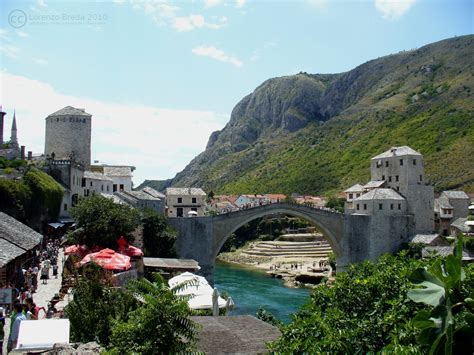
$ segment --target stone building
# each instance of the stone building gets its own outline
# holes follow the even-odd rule
[[[105,175],[98,172],[89,171],[85,171],[82,182],[82,187],[84,188],[84,192],[83,196],[87,196],[104,193],[107,194],[112,194],[113,188],[113,180],[109,177]]]
[[[435,199],[434,208],[435,227],[438,232],[439,233],[446,236],[451,234],[451,224],[459,218],[464,218],[468,215],[468,211],[470,200],[469,196],[463,191],[443,191],[437,199]]]
[[[353,208],[355,213],[373,215],[381,214],[386,215],[403,215],[407,213],[407,201],[397,192],[388,188],[376,188],[368,192],[353,200]]]
[[[142,190],[137,191],[125,191],[115,192],[114,195],[127,204],[136,208],[145,209],[150,209],[160,213],[164,214],[165,210],[165,199],[154,196]]]
[[[8,160],[20,159],[18,158],[25,159],[25,146],[20,147],[18,143],[17,126],[16,119],[16,112],[14,112],[11,130],[11,134],[9,142],[4,141],[4,118],[7,113],[3,111],[0,105],[0,157],[4,157]]]
[[[206,193],[200,188],[166,188],[166,200],[167,216],[170,217],[204,216],[204,207],[206,203]]]
[[[84,109],[80,109],[68,106],[60,110],[51,114],[45,119],[46,123],[45,146],[45,156],[55,159],[64,160],[71,160],[82,165],[85,169],[89,168],[91,160],[91,127],[92,115],[86,113]]]

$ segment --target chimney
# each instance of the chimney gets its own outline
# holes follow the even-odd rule
[[[25,160],[25,147],[23,144],[21,147],[21,160]]]
[[[6,115],[6,111],[5,113],[0,105],[0,145],[3,145],[4,141],[3,139],[4,121],[4,116]],[[0,148],[1,150],[1,146]]]
[[[32,159],[32,151],[28,151],[27,159],[31,161]]]

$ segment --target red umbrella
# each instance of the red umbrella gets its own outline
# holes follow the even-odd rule
[[[122,254],[132,257],[140,257],[144,255],[143,251],[141,249],[131,245],[130,245],[119,252],[123,253]]]
[[[111,249],[106,248],[96,253],[92,253],[87,255],[81,260],[80,265],[83,265],[90,262],[93,262],[105,269],[112,270],[127,270],[131,268],[131,264],[129,256],[117,253]]]
[[[87,254],[87,249],[85,246],[76,244],[77,245],[72,245],[65,248],[64,254],[67,255],[77,255],[82,257]]]

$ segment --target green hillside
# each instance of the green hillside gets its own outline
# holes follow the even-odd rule
[[[325,194],[343,189],[358,181],[363,182],[369,178],[369,158],[396,145],[408,145],[424,154],[427,177],[437,190],[452,188],[461,188],[474,193],[474,103],[473,99],[474,77],[474,35],[445,40],[411,51],[407,51],[370,61],[346,73],[330,75],[314,75],[305,73],[268,80],[237,104],[233,111],[229,122],[224,129],[211,135],[207,148],[170,182],[174,186],[199,186],[217,193],[266,193],[273,192],[311,194]]]

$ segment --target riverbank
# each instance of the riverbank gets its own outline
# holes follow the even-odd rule
[[[269,276],[282,279],[286,287],[313,287],[318,284],[325,278],[332,279],[332,271],[327,262],[327,254],[310,253],[306,256],[296,251],[298,243],[278,242],[252,242],[244,247],[233,252],[221,253],[218,257],[219,260],[229,263],[241,265],[266,271]],[[262,249],[261,244],[270,249],[274,246],[275,254],[269,252],[265,253],[257,253],[255,252]]]

